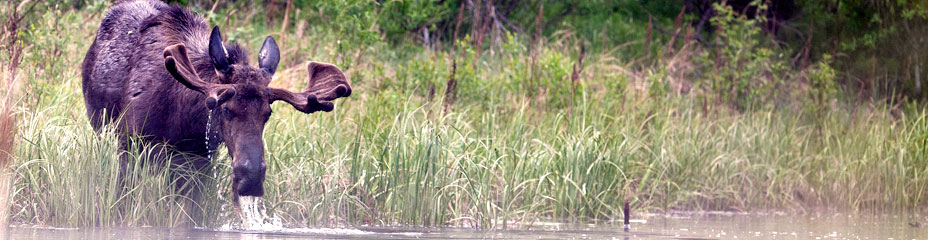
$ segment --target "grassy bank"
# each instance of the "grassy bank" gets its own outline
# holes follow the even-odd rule
[[[455,225],[492,228],[543,221],[605,221],[620,218],[625,198],[639,211],[693,210],[874,211],[920,211],[928,202],[928,119],[918,106],[909,104],[848,103],[830,98],[813,110],[803,107],[718,107],[696,91],[691,94],[672,94],[676,82],[691,75],[675,73],[683,50],[638,65],[617,56],[623,45],[587,53],[576,83],[570,82],[579,57],[578,41],[567,32],[542,42],[536,56],[529,41],[513,35],[490,51],[478,51],[463,42],[452,46],[425,48],[410,43],[401,47],[378,43],[345,49],[339,36],[323,26],[299,25],[280,36],[277,28],[233,20],[222,27],[230,38],[246,45],[254,54],[268,33],[282,39],[282,66],[271,85],[299,90],[306,81],[305,60],[332,62],[345,69],[353,84],[354,95],[338,102],[335,112],[305,115],[284,104],[273,104],[274,112],[265,129],[268,168],[266,201],[269,211],[289,225],[318,226],[353,224]],[[229,205],[229,156],[219,151],[216,177],[145,164],[151,146],[134,149],[127,192],[118,192],[118,150],[113,133],[94,133],[86,119],[80,87],[80,62],[94,35],[103,10],[53,10],[40,16],[27,37],[33,44],[26,52],[20,75],[27,90],[15,114],[20,120],[14,157],[13,222],[61,226],[115,225],[166,226],[183,224],[214,225],[233,218]],[[173,187],[176,175],[195,177],[204,198],[194,202]],[[453,68],[456,90],[445,93]],[[734,77],[719,73],[718,78]]]

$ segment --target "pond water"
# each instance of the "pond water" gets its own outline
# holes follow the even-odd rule
[[[11,239],[54,239],[58,240],[75,239],[417,239],[482,239],[486,238],[517,239],[773,239],[928,239],[928,217],[891,215],[861,216],[840,214],[818,215],[749,214],[721,213],[705,214],[680,213],[667,215],[655,215],[633,220],[630,232],[624,232],[621,223],[589,224],[579,225],[547,223],[537,225],[527,230],[505,230],[483,231],[459,228],[406,228],[361,226],[356,228],[315,228],[277,229],[270,231],[211,230],[184,228],[85,228],[80,229],[15,226],[10,228]]]

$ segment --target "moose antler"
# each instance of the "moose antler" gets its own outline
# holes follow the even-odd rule
[[[338,98],[350,96],[352,91],[350,86],[342,71],[337,67],[331,64],[315,62],[308,63],[309,83],[303,92],[295,93],[284,89],[274,88],[270,88],[271,101],[282,100],[290,104],[296,109],[305,113],[312,113],[318,111],[324,111],[328,112],[333,110],[334,105],[331,101]]]
[[[192,65],[188,57],[185,45],[181,43],[167,47],[163,52],[166,68],[176,80],[188,88],[200,92],[207,96],[207,108],[214,109],[235,95],[235,91],[233,87],[226,84],[219,84],[206,82],[201,79]]]

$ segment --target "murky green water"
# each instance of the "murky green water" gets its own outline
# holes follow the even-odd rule
[[[53,239],[57,240],[76,239],[311,239],[315,238],[330,239],[480,239],[489,238],[514,239],[731,239],[928,239],[928,217],[888,215],[874,216],[851,216],[843,214],[791,216],[785,215],[770,215],[721,213],[717,214],[685,214],[659,215],[633,220],[631,232],[623,232],[621,224],[590,224],[584,225],[540,224],[527,230],[509,230],[481,231],[457,228],[401,228],[361,227],[350,229],[315,228],[285,229],[270,231],[218,231],[183,228],[96,228],[74,229],[15,226],[11,228],[11,239]]]

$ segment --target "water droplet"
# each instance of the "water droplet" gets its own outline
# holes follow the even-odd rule
[[[225,200],[221,191],[219,177],[219,168],[218,164],[213,161],[214,149],[211,145],[210,136],[212,133],[211,129],[212,117],[212,111],[211,108],[208,112],[208,119],[206,125],[205,140],[205,144],[207,152],[208,161],[212,166],[212,171],[213,179],[216,185],[217,195],[218,199],[222,202],[226,201]],[[221,210],[225,210],[225,205],[221,206]]]
[[[212,151],[213,151],[210,145],[210,133],[212,113],[212,110],[208,110],[208,119],[206,125],[205,140],[205,144],[207,152],[208,157],[211,163],[212,161]]]

